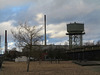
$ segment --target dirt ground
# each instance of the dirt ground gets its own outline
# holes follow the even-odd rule
[[[30,65],[30,71],[29,72],[25,71],[27,70],[27,63],[25,62],[7,62],[7,61],[3,63],[3,67],[1,71],[0,69],[0,75],[100,75],[100,72],[98,71],[94,71],[96,70],[91,69],[91,66],[80,66],[71,62],[72,61],[63,61],[59,63],[61,64],[56,64],[54,61],[52,64],[48,61],[49,62],[42,61],[40,65],[39,62],[31,62]],[[93,66],[92,68],[94,68]]]

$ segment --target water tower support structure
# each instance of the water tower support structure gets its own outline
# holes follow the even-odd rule
[[[73,48],[80,46],[82,46],[83,40],[82,35],[84,34],[75,34],[77,35],[73,34],[66,34],[69,35],[69,47],[70,49]]]
[[[84,24],[80,23],[75,23],[77,22],[73,23],[67,24],[67,32],[69,32],[65,34],[68,35],[69,35],[69,49],[72,49],[73,48],[82,46],[83,40],[82,35],[85,34],[84,29]]]

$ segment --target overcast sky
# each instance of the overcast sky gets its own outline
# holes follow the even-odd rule
[[[67,33],[66,24],[75,22],[84,23],[85,27],[85,33],[86,33],[83,38],[84,38],[84,42],[87,41],[95,41],[100,40],[100,6],[100,0],[0,0],[0,34],[2,37],[2,46],[4,46],[4,31],[7,30],[8,30],[8,43],[9,47],[12,47],[13,43],[12,35],[11,34],[10,30],[17,26],[19,22],[23,22],[27,21],[29,25],[43,25],[43,15],[47,15],[47,39],[49,44],[65,44],[63,43],[68,42],[68,36],[64,35]]]

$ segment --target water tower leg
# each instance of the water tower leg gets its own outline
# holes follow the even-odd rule
[[[72,47],[72,35],[69,35],[69,49],[73,48]]]
[[[81,47],[83,42],[82,41],[83,39],[81,34],[80,36],[80,45]]]

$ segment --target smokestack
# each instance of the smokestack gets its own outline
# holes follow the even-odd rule
[[[7,30],[5,30],[5,52],[7,52]]]
[[[46,15],[44,15],[44,26],[45,38],[45,46],[46,44]]]
[[[0,36],[0,50],[1,48],[1,34]]]

